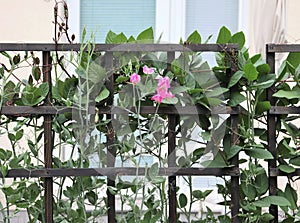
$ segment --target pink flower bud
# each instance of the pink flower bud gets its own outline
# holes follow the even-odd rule
[[[147,68],[149,67],[145,65],[143,68],[143,72],[146,74],[152,74],[154,72],[154,68]]]

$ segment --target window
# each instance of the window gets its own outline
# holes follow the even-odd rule
[[[79,37],[82,32],[83,26],[87,27],[88,35],[92,32],[96,32],[97,42],[104,42],[106,34],[110,29],[115,32],[124,32],[127,36],[132,35],[136,35],[150,26],[154,27],[156,39],[162,34],[162,42],[173,43],[178,43],[181,37],[186,38],[193,30],[198,30],[204,41],[210,34],[214,34],[214,39],[221,26],[226,25],[233,33],[241,29],[246,33],[248,28],[249,0],[230,0],[226,1],[222,0],[125,0],[82,0],[78,1],[68,0],[70,16],[70,31]],[[80,38],[76,38],[78,42]]]

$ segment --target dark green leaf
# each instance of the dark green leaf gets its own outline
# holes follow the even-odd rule
[[[228,149],[224,149],[224,151],[226,155],[228,160],[232,158],[237,154],[244,148],[238,145],[233,145]]]
[[[181,193],[179,196],[179,206],[180,208],[184,208],[187,204],[187,198],[185,194]]]
[[[242,94],[238,92],[233,92],[231,95],[230,99],[228,103],[231,106],[236,106],[240,104],[241,103],[246,100],[246,97]]]
[[[228,86],[228,88],[232,87],[233,86],[237,83],[238,83],[239,80],[244,76],[244,72],[239,70],[239,72],[238,70],[235,74],[234,73],[230,79]]]
[[[269,222],[274,219],[274,216],[272,214],[268,213],[265,213],[259,217],[260,221],[261,223],[261,221],[264,222]]]
[[[20,54],[18,54],[14,56],[13,59],[13,63],[16,64],[20,63]]]
[[[92,205],[96,205],[98,197],[96,193],[92,191],[90,191],[86,193],[86,196],[88,200]]]
[[[269,186],[268,177],[264,171],[262,174],[258,174],[255,179],[255,184],[256,190],[259,195],[262,195],[267,192]]]
[[[37,66],[33,66],[32,69],[32,75],[36,81],[40,80],[41,75],[41,71],[39,67]]]
[[[246,196],[247,196],[250,201],[254,200],[256,196],[256,190],[255,186],[249,183],[247,183],[243,182],[242,184],[241,182],[241,188],[245,195]]]
[[[271,153],[267,150],[258,148],[246,148],[245,150],[246,154],[250,156],[251,157],[259,159],[273,159],[273,157]]]
[[[299,157],[291,158],[289,161],[289,163],[296,166],[300,166],[300,157],[298,156]]]
[[[297,191],[293,188],[292,188],[290,184],[287,184],[285,189],[284,194],[285,198],[290,201],[291,205],[291,209],[294,210],[296,210],[298,205],[297,204],[298,198]]]

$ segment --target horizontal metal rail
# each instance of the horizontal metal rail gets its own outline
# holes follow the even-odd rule
[[[161,106],[157,109],[156,107],[152,106],[140,106],[140,114],[172,114],[187,115],[210,114],[240,114],[240,107],[232,107],[224,106],[212,107],[211,110],[205,109],[200,106],[196,105],[194,106]],[[20,116],[37,115],[53,115],[79,111],[78,107],[56,106],[39,106],[35,107],[27,106],[3,106],[0,111],[0,114],[7,115]],[[121,114],[136,113],[137,111],[132,107],[127,109],[120,107],[116,106],[112,106],[98,107],[96,112],[96,106],[89,106],[88,114]],[[84,112],[84,110],[81,111]]]
[[[143,167],[136,168],[134,167],[107,167],[103,168],[59,168],[31,169],[10,169],[5,177],[7,178],[24,177],[29,177],[33,178],[40,177],[46,178],[51,177],[86,176],[114,176],[118,175],[123,176],[143,176],[147,171],[147,169]],[[192,168],[170,167],[160,168],[158,174],[161,176],[239,176],[240,172],[239,168],[235,167],[215,168]],[[1,173],[0,177],[4,177]]]
[[[228,52],[233,51],[237,51],[239,47],[237,44],[183,44],[185,45],[179,44],[129,44],[95,44],[95,51],[120,52],[182,52],[186,51],[213,52],[220,52],[224,51]],[[0,43],[0,51],[79,51],[83,45],[79,44],[59,44],[57,45],[49,43],[17,43],[19,44],[11,43]]]

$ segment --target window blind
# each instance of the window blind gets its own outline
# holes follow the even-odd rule
[[[212,41],[216,40],[219,29],[223,26],[225,26],[234,33],[238,30],[238,11],[239,9],[238,4],[238,0],[202,0],[186,0],[186,37],[190,34],[195,30],[198,30],[201,35],[203,42],[207,39],[209,35],[213,35]]]
[[[109,0],[111,1],[103,0],[81,0],[80,5],[80,28],[81,34],[84,27],[86,27],[87,33],[88,38],[92,32],[96,34],[96,42],[103,43],[108,32],[110,30],[117,33],[124,32],[127,37],[131,35],[137,36],[140,32],[147,28],[151,26],[155,29],[155,4],[156,0]]]

